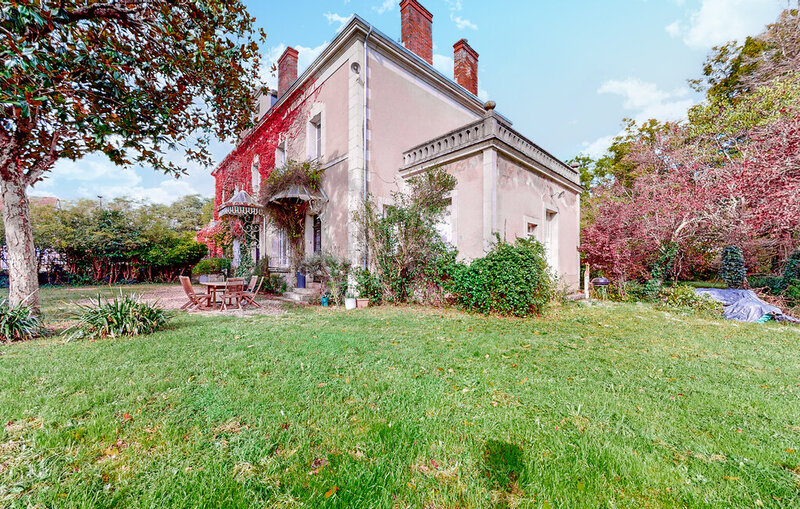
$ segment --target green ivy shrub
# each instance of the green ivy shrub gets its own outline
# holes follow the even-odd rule
[[[486,314],[493,313],[523,317],[533,314],[542,314],[555,293],[555,283],[547,265],[544,247],[537,241],[530,239],[517,239],[514,244],[499,241],[485,257],[476,259],[468,265],[455,264],[451,273],[452,279],[445,284],[455,296],[458,303],[466,309]]]
[[[198,262],[193,269],[192,273],[197,276],[201,275],[216,274],[221,273],[225,270],[229,270],[231,266],[231,262],[230,259],[224,258],[206,258]]]
[[[800,280],[800,249],[792,253],[786,263],[781,280],[780,287],[781,290],[785,290],[796,280]]]
[[[360,298],[369,298],[371,306],[376,306],[382,304],[383,300],[383,287],[378,276],[366,270],[361,269],[358,273],[356,279],[358,286]]]
[[[288,289],[288,285],[285,278],[281,276],[276,274],[272,274],[264,280],[262,287],[262,291],[269,294],[280,295],[284,294]]]
[[[721,312],[722,308],[721,304],[705,295],[697,294],[692,286],[680,284],[675,286],[662,288],[659,297],[660,302],[666,307],[678,309],[686,309],[700,312],[717,313]]]
[[[768,293],[774,295],[780,294],[782,290],[782,278],[778,276],[760,275],[754,275],[747,278],[749,287],[752,289],[763,289]]]
[[[744,258],[741,249],[736,246],[728,246],[723,250],[719,275],[722,280],[727,284],[728,288],[743,288],[746,276],[746,272]]]
[[[783,294],[785,298],[788,305],[792,307],[796,307],[800,306],[800,279],[796,279],[789,283],[786,289]]]
[[[77,323],[67,329],[68,333],[68,340],[144,335],[152,333],[165,327],[168,321],[168,312],[156,306],[143,301],[135,295],[122,295],[121,292],[119,297],[104,302],[98,294],[96,302],[89,305],[81,305],[79,310],[75,315]]]
[[[33,313],[32,308],[27,306],[18,306],[12,309],[7,300],[3,298],[0,302],[0,340],[7,342],[29,340],[41,335],[44,329],[41,321],[37,315]]]

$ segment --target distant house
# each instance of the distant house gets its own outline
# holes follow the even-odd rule
[[[259,98],[257,125],[242,136],[237,146],[216,169],[215,220],[219,220],[220,210],[230,210],[232,197],[257,196],[262,182],[273,168],[282,166],[287,160],[320,160],[326,169],[322,185],[325,202],[306,218],[305,252],[330,251],[350,258],[357,265],[364,265],[363,237],[351,220],[369,192],[382,207],[391,205],[391,196],[408,178],[438,165],[455,176],[458,183],[450,198],[449,213],[440,228],[443,237],[459,250],[461,258],[470,259],[484,255],[498,232],[503,238],[534,237],[545,245],[550,263],[567,284],[577,287],[579,270],[579,214],[581,189],[577,172],[513,129],[511,121],[478,98],[478,54],[463,38],[454,45],[454,80],[433,68],[432,14],[415,0],[404,0],[400,3],[402,22],[402,44],[390,38],[356,15],[298,78],[298,52],[290,46],[278,60],[278,91]],[[286,271],[289,264],[288,242],[285,232],[275,231],[266,220],[257,226],[260,238],[252,256],[268,258],[272,270]]]

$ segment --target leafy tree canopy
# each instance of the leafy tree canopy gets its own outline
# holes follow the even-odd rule
[[[60,158],[76,159],[89,152],[103,152],[116,164],[142,164],[165,172],[180,173],[185,170],[163,156],[164,150],[182,148],[188,160],[211,163],[207,147],[210,134],[225,139],[245,129],[251,116],[240,113],[252,109],[252,88],[258,81],[258,39],[254,36],[253,21],[240,0],[134,0],[101,2],[86,0],[17,0],[0,5],[0,56],[4,64],[0,70],[0,172],[20,172],[31,185]]]

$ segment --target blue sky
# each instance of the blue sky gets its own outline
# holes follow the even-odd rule
[[[581,153],[600,155],[620,130],[622,118],[678,120],[702,97],[689,89],[686,79],[698,76],[706,56],[712,46],[760,32],[787,4],[787,0],[512,0],[489,2],[478,0],[420,0],[434,15],[434,66],[452,76],[452,44],[465,37],[479,54],[479,96],[497,101],[499,111],[512,120],[517,129],[562,160]],[[392,38],[400,39],[399,0],[304,0],[300,2],[266,2],[262,0],[245,0],[252,15],[266,32],[265,69],[281,54],[287,44],[299,50],[301,72],[322,50],[352,13],[357,13]],[[210,169],[190,165],[190,175],[177,180],[145,168],[119,169],[100,156],[90,156],[78,162],[60,161],[47,179],[33,188],[32,195],[54,195],[64,199],[128,196],[168,203],[186,194],[214,195]],[[214,144],[215,161],[220,161],[230,149],[230,144]],[[274,78],[265,70],[265,78],[274,84]]]

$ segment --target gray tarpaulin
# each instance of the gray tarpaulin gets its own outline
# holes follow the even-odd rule
[[[763,301],[751,290],[723,289],[696,289],[696,293],[700,295],[705,295],[723,304],[724,308],[724,318],[744,322],[754,322],[763,321],[764,316],[769,315],[774,319],[778,321],[787,321],[797,323],[799,321],[787,315],[783,314],[782,310]]]

